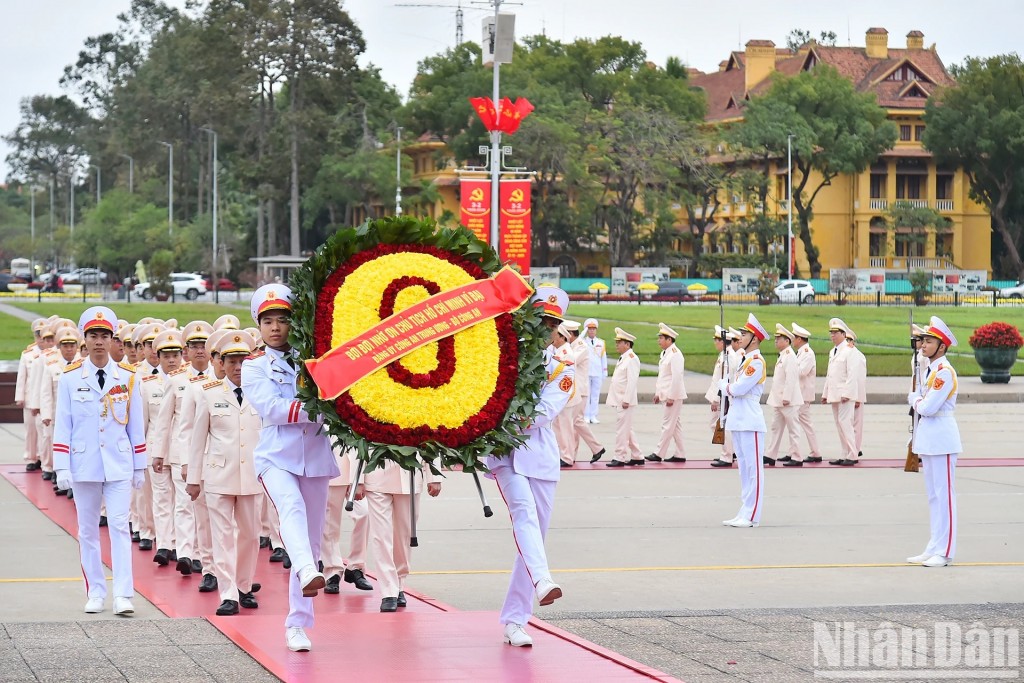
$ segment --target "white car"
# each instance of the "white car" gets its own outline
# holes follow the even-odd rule
[[[1024,297],[1024,281],[1019,281],[1016,285],[998,290],[998,296],[1001,298],[1008,298],[1019,299]]]
[[[204,280],[199,274],[191,273],[172,273],[170,277],[173,287],[175,297],[184,297],[190,300],[194,300],[207,292]],[[144,282],[134,286],[133,291],[136,295],[146,299],[153,298],[153,293],[150,289],[150,283]]]
[[[783,280],[775,287],[773,300],[780,303],[801,303],[810,304],[814,302],[815,294],[813,287],[810,282],[803,280]]]

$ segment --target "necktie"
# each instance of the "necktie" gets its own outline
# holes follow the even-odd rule
[[[243,401],[242,390],[240,387],[238,387],[234,389],[234,390],[239,406],[241,406]]]
[[[155,375],[158,374],[159,370],[160,369],[156,368],[152,370],[151,375]]]
[[[198,377],[204,377],[204,372],[202,371],[198,371],[197,374]]]
[[[286,355],[285,358],[286,363],[293,369],[295,369],[295,362],[294,358],[290,355]]]
[[[97,382],[101,390],[104,386],[105,380],[105,371],[102,369],[98,369],[96,374],[97,376]]]

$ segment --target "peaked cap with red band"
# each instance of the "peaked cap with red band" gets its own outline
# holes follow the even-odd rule
[[[117,316],[110,308],[103,306],[95,306],[87,309],[83,312],[79,320],[78,327],[84,336],[90,330],[98,329],[107,330],[113,336],[117,323]]]
[[[541,308],[542,315],[548,316],[563,321],[569,302],[568,295],[561,288],[546,286],[541,286],[536,289],[534,297],[537,306]]]
[[[924,335],[934,337],[938,339],[948,347],[957,346],[958,342],[955,336],[946,324],[938,316],[932,316],[928,326],[924,331]]]
[[[251,314],[254,321],[258,324],[260,315],[271,310],[279,310],[292,311],[292,291],[284,284],[275,284],[262,285],[253,295],[250,305]]]
[[[751,333],[761,341],[765,340],[768,336],[767,332],[752,313],[749,313],[746,324],[745,324],[743,329]]]

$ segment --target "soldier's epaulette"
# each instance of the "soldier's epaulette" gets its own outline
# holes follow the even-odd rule
[[[142,377],[142,381],[145,382],[151,381],[156,379],[160,376],[158,375],[154,375],[150,374]]]
[[[223,380],[214,380],[216,381],[209,382],[203,385],[202,389],[206,390],[217,387],[221,386],[223,384]]]
[[[50,360],[47,360],[46,365],[54,365],[58,363],[60,359],[58,358],[54,358]]]
[[[52,348],[47,349],[42,352],[43,355],[47,356],[51,356],[55,354],[59,353],[59,350],[55,348],[51,347]]]
[[[679,351],[677,347],[673,346],[671,348],[671,352],[674,353],[678,353]]]
[[[84,359],[80,359],[68,364],[64,369],[65,373],[75,370],[81,367],[84,363]]]
[[[36,346],[35,342],[33,342],[26,347],[23,352],[28,352],[32,350]]]
[[[137,371],[137,365],[132,364],[126,361],[122,361],[118,363],[118,367],[119,367],[133,373]]]
[[[188,365],[184,365],[168,374],[171,376],[175,376],[184,373],[188,371],[189,367]]]
[[[261,351],[255,351],[246,356],[245,360],[252,360],[256,359],[265,355],[265,351],[259,350]]]
[[[190,378],[190,382],[194,382],[205,381],[209,379],[207,376],[194,376]]]

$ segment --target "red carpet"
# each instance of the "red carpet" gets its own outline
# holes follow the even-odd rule
[[[233,617],[213,616],[220,601],[218,593],[201,594],[196,590],[201,576],[182,577],[172,566],[160,567],[151,561],[153,553],[133,549],[135,589],[169,617],[204,617],[276,676],[294,683],[334,683],[338,680],[439,681],[554,681],[558,680],[617,681],[674,681],[678,680],[538,620],[530,621],[535,648],[513,648],[503,644],[495,612],[460,612],[431,598],[409,591],[409,606],[399,613],[380,614],[378,591],[363,592],[343,583],[340,596],[322,594],[316,600],[316,626],[308,631],[314,649],[308,653],[290,653],[285,646],[283,621],[287,610],[287,569],[267,561],[270,551],[261,551],[256,580],[262,584],[258,610],[245,610]],[[0,466],[0,474],[54,522],[73,536],[78,535],[74,502],[53,494],[51,485],[36,472],[26,473],[20,465]],[[110,567],[109,542],[104,528],[100,532],[105,564]]]
[[[649,462],[642,466],[629,466],[621,468],[607,468],[606,463],[610,461],[606,458],[593,464],[588,461],[577,461],[572,468],[566,468],[561,471],[586,470],[611,471],[625,470],[642,471],[646,469],[656,470],[679,469],[718,469],[728,471],[734,468],[712,468],[709,460],[689,460],[685,463]],[[961,458],[957,462],[957,468],[970,467],[1009,467],[1024,466],[1024,458]],[[889,459],[861,459],[853,468],[903,468],[905,464],[905,457]],[[805,463],[802,468],[783,467],[781,463],[768,469],[783,471],[800,471],[805,469],[822,468],[840,470],[851,469],[847,467],[830,465],[827,459],[822,463]]]

